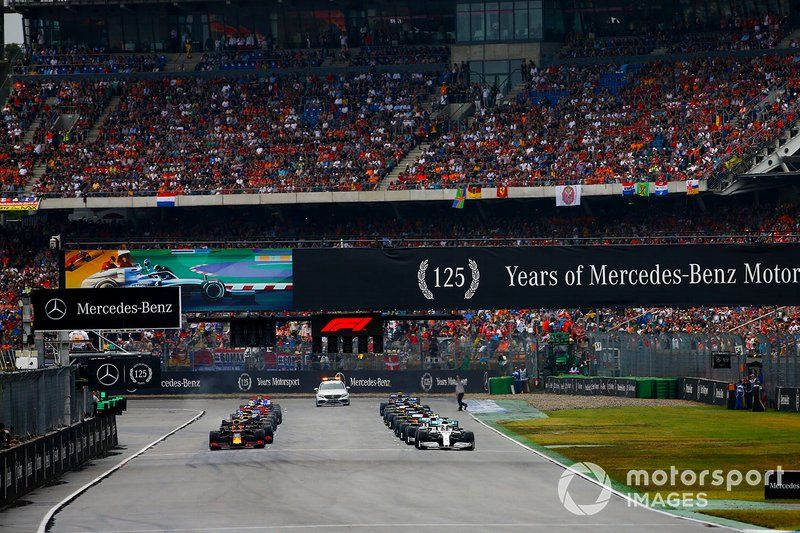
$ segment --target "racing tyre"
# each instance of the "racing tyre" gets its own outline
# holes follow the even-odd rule
[[[102,280],[95,285],[95,288],[100,288],[98,289],[107,288],[112,288],[117,287],[117,283],[112,280]]]
[[[388,404],[388,402],[381,402],[379,408],[379,413],[382,417],[385,409]]]
[[[416,437],[415,446],[416,448],[422,450],[427,449],[426,445],[421,444],[421,441],[426,440],[428,439],[427,431],[422,430],[418,430],[417,433]]]
[[[209,301],[218,301],[224,298],[226,290],[224,284],[218,280],[204,281],[201,286],[201,290],[203,298]]]
[[[210,431],[209,434],[209,449],[213,449],[211,445],[213,443],[217,443],[221,442],[219,431]]]
[[[270,443],[274,442],[274,433],[272,429],[268,428],[264,430],[265,442]]]
[[[266,432],[263,430],[256,430],[254,433],[255,438],[257,442],[261,441],[262,444],[257,444],[253,447],[258,448],[264,448],[266,445]]]
[[[471,443],[471,446],[467,448],[464,449],[469,450],[475,450],[475,440],[474,433],[471,431],[464,431],[463,436],[463,441]]]
[[[413,427],[415,426],[411,426],[406,428],[405,432],[404,439],[407,445],[411,445],[415,443],[411,441],[411,439],[412,434],[417,430]]]

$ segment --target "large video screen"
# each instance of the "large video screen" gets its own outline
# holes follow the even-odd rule
[[[182,287],[182,306],[184,312],[223,311],[287,310],[293,308],[293,258],[291,249],[205,248],[183,249],[138,249],[72,250],[65,253],[65,276],[66,288],[84,288],[178,286]]]

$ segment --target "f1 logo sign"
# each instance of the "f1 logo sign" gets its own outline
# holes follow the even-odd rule
[[[341,331],[352,332],[362,332],[373,319],[372,317],[341,317],[332,319],[319,331],[322,333],[336,333]]]

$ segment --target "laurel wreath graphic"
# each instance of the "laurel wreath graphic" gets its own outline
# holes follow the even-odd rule
[[[420,290],[426,299],[433,300],[434,298],[433,294],[427,286],[426,279],[426,271],[428,267],[428,259],[421,261],[418,272],[418,286]]]
[[[471,299],[476,292],[479,286],[480,278],[480,274],[477,263],[474,260],[470,259],[468,261],[469,267],[471,271],[472,278],[469,289],[465,292],[464,299]]]

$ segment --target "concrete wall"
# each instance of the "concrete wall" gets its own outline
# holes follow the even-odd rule
[[[376,191],[330,192],[208,195],[177,196],[175,205],[181,207],[202,206],[297,204],[376,202],[439,201],[452,201],[456,195],[456,189],[440,189],[438,190],[398,190]],[[156,207],[156,197],[127,196],[123,197],[53,198],[42,199],[39,209],[43,210],[58,209],[115,209]],[[550,198],[555,203],[556,186],[543,187],[509,187],[508,198]],[[622,196],[622,185],[617,183],[601,185],[584,185],[582,189],[582,197],[599,196]],[[669,194],[686,192],[686,182],[669,182]],[[497,199],[495,187],[482,188],[482,199]],[[707,191],[707,185],[705,181],[700,181],[700,191]]]

